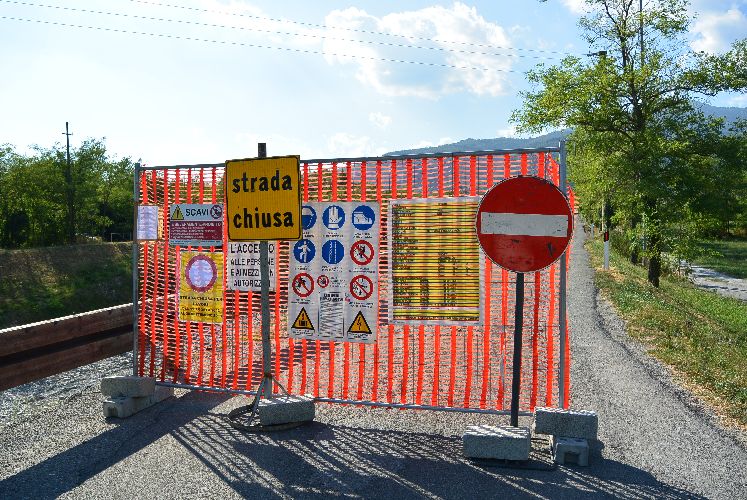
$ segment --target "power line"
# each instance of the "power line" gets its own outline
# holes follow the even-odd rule
[[[509,47],[473,42],[468,42],[451,40],[435,39],[369,30],[355,28],[337,27],[331,27],[327,25],[299,21],[246,14],[237,13],[171,4],[142,0],[130,0],[130,2],[161,7],[165,7],[199,12],[220,14],[229,16],[250,18],[281,23],[287,23],[316,28],[341,30],[381,36],[393,37],[418,40],[421,41],[443,43],[498,49],[514,50],[545,53],[550,53],[560,55],[577,55],[568,52],[526,48]]]
[[[441,47],[432,47],[399,43],[369,40],[362,40],[304,33],[298,33],[257,28],[244,27],[175,19],[124,13],[63,6],[26,2],[15,0],[0,0],[0,2],[26,6],[46,8],[69,11],[146,20],[152,21],[173,23],[214,28],[239,30],[319,39],[334,40],[365,44],[411,49],[424,50],[475,55],[506,57],[517,57],[549,60],[550,56],[519,54],[515,53],[511,54],[473,51]],[[524,49],[516,48],[493,47],[501,50],[512,51]]]
[[[523,71],[506,69],[471,66],[460,66],[442,63],[409,60],[337,53],[314,50],[275,46],[244,42],[229,41],[159,33],[135,31],[97,26],[72,24],[55,21],[44,20],[6,16],[0,16],[1,19],[33,23],[92,30],[172,39],[185,40],[232,46],[238,46],[286,51],[291,52],[348,58],[417,65],[432,67],[438,67],[467,70],[490,71],[513,73],[523,73]]]

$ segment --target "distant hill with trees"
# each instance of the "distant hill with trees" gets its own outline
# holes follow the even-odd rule
[[[571,134],[571,129],[564,129],[533,137],[522,138],[518,137],[501,137],[486,139],[477,139],[469,138],[456,142],[430,147],[398,150],[387,153],[383,156],[391,156],[413,154],[427,154],[445,152],[477,151],[482,150],[509,149],[536,148],[557,146],[560,140],[567,138]],[[724,118],[724,127],[726,131],[739,120],[747,120],[747,108],[735,107],[723,107],[713,106],[703,103],[695,104],[705,115]]]

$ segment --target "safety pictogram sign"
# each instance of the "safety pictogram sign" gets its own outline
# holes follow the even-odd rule
[[[372,280],[367,275],[357,275],[350,281],[350,285],[349,287],[351,295],[358,300],[365,300],[371,297],[374,288]]]
[[[292,283],[292,288],[295,294],[301,297],[308,297],[314,290],[314,280],[310,274],[306,273],[300,273],[293,278]]]
[[[372,332],[363,314],[359,311],[348,329],[348,333],[371,334]]]
[[[366,265],[370,264],[374,256],[374,250],[372,244],[367,240],[357,240],[352,246],[350,252],[350,256],[354,263],[361,265]]]
[[[479,243],[486,255],[498,265],[508,270],[521,273],[538,271],[552,264],[563,254],[572,236],[573,226],[572,214],[569,203],[559,188],[547,180],[537,177],[526,176],[507,179],[495,185],[484,195],[477,211],[476,228]]]
[[[380,211],[378,202],[306,202],[301,208],[303,231],[300,239],[291,247],[290,264],[290,291],[288,301],[288,333],[291,338],[312,338],[324,340],[375,343],[378,308],[378,264]],[[314,332],[293,327],[293,323],[302,310],[308,314],[316,328]],[[361,319],[368,328],[360,326]],[[350,330],[354,322],[357,326]]]
[[[172,245],[209,247],[222,245],[223,231],[223,206],[219,204],[172,204],[169,211],[169,244]]]
[[[297,329],[314,331],[314,327],[308,314],[303,307],[293,323],[292,328]]]
[[[223,317],[223,254],[219,252],[189,252],[185,251],[179,253],[178,296],[178,320],[183,321],[193,321],[209,323],[222,323]]]

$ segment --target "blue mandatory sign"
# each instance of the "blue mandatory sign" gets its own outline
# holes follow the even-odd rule
[[[338,264],[343,258],[345,254],[344,246],[339,241],[335,240],[330,240],[325,242],[322,248],[322,256],[325,261],[330,264]]]
[[[303,230],[308,230],[312,228],[315,224],[317,218],[316,211],[311,206],[307,205],[303,205],[302,210],[301,216],[302,226]]]
[[[343,208],[337,205],[332,205],[325,209],[322,216],[324,225],[331,230],[336,230],[340,229],[344,225],[345,219],[345,214]]]
[[[299,262],[304,264],[308,263],[312,261],[315,255],[315,246],[311,240],[307,239],[301,239],[295,243],[293,250],[294,258]]]
[[[359,230],[367,230],[371,228],[375,222],[375,215],[374,211],[370,206],[362,205],[353,210],[352,217],[352,222],[355,227]]]

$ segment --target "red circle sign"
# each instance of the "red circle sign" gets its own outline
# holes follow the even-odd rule
[[[567,247],[572,235],[573,225],[571,208],[566,198],[554,184],[538,177],[523,176],[506,179],[492,187],[483,197],[478,208],[476,220],[476,229],[479,242],[486,255],[496,264],[511,271],[522,273],[537,271],[549,266],[561,256]]]
[[[205,255],[198,255],[191,258],[186,265],[185,273],[185,277],[188,284],[192,289],[198,292],[204,292],[212,288],[215,283],[217,275],[217,269],[213,260]]]
[[[358,240],[351,246],[350,253],[351,258],[357,265],[367,265],[373,260],[374,254],[374,250],[372,244],[365,240]]]
[[[358,300],[365,300],[372,296],[373,290],[373,282],[368,276],[362,275],[356,275],[351,281],[349,287],[351,295]]]
[[[308,297],[313,292],[314,288],[314,280],[309,273],[300,273],[293,278],[292,283],[292,287],[294,292],[299,296],[303,298]]]

